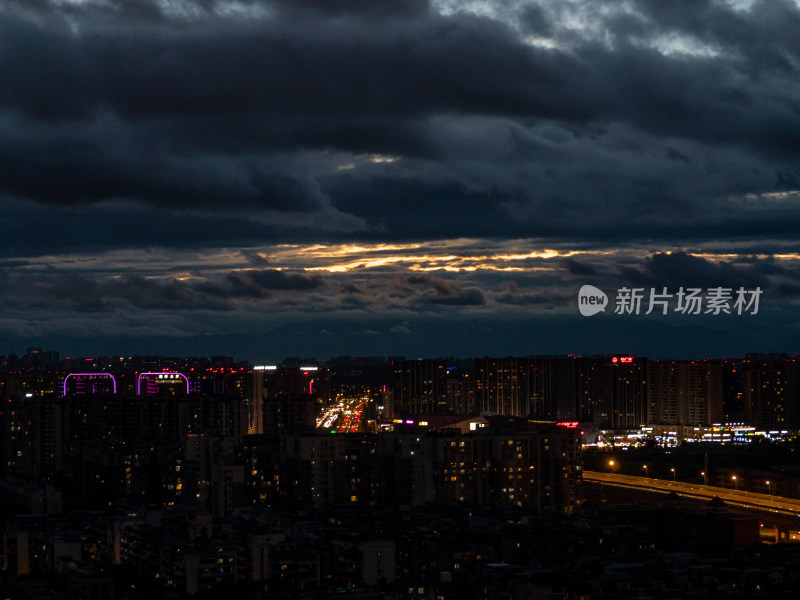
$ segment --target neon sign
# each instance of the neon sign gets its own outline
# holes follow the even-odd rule
[[[189,393],[189,380],[184,374],[176,372],[144,372],[139,374],[137,382],[137,395],[141,395],[141,388],[142,378],[145,376],[152,376],[159,383],[173,383],[182,378],[186,381],[186,392]]]
[[[72,377],[110,377],[112,381],[113,385],[113,393],[116,394],[117,392],[117,383],[115,378],[112,374],[103,372],[95,372],[93,373],[71,373],[66,376],[63,382],[63,395],[66,396],[67,392],[67,381]]]

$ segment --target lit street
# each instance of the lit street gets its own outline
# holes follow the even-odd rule
[[[322,411],[322,413],[317,420],[317,427],[334,431],[337,433],[358,432],[360,425],[363,412],[366,406],[367,398],[347,398],[339,397],[332,405]]]
[[[601,483],[603,485],[650,491],[667,494],[674,492],[678,495],[685,497],[711,499],[718,497],[727,504],[752,509],[800,516],[800,500],[765,494],[684,482],[590,471],[585,471],[583,475],[584,481]]]

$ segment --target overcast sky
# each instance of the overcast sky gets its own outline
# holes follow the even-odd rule
[[[252,0],[0,0],[0,354],[42,345],[69,354],[229,354],[252,360],[275,360],[284,356],[387,355],[411,356],[623,352],[654,356],[731,356],[753,351],[800,352],[800,10],[796,1],[612,0]],[[763,289],[756,315],[613,315],[614,291],[626,286],[675,292],[682,286]],[[588,282],[611,295],[609,311],[589,318],[578,314],[577,290]]]

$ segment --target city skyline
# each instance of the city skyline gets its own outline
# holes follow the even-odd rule
[[[471,355],[460,355],[453,352],[425,355],[420,353],[400,354],[385,353],[355,355],[341,354],[333,356],[288,354],[279,352],[254,358],[223,352],[160,353],[156,352],[127,353],[115,352],[93,355],[66,353],[56,348],[47,348],[29,346],[25,348],[14,348],[9,352],[0,355],[0,359],[6,360],[12,357],[23,362],[28,357],[46,355],[47,359],[36,359],[36,364],[41,366],[51,362],[76,361],[86,361],[102,359],[146,359],[151,358],[169,360],[200,360],[223,359],[237,365],[246,365],[250,368],[261,365],[278,365],[325,364],[348,359],[356,361],[389,360],[426,360],[433,359],[459,362],[487,358],[609,358],[642,359],[654,362],[692,362],[715,361],[744,361],[762,358],[770,358],[796,360],[800,357],[800,352],[748,352],[740,354],[693,356],[648,356],[642,353],[616,352],[550,352],[512,353],[508,352],[492,353],[478,353]]]
[[[796,24],[800,21],[797,2],[710,1],[670,7],[644,0],[627,3],[398,0],[383,3],[243,0],[38,1],[6,1],[0,9],[0,75],[8,84],[0,94],[0,304],[0,355],[39,345],[75,355],[221,353],[245,357],[369,355],[464,356],[619,352],[662,359],[793,351],[798,338],[800,185]],[[577,293],[586,283],[612,294],[619,289],[744,288],[762,291],[758,314],[579,315]]]
[[[622,355],[443,358],[365,357],[338,357],[322,362],[312,358],[289,357],[271,364],[254,365],[223,355],[208,357],[174,357],[160,356],[60,357],[58,352],[32,347],[25,355],[0,356],[0,391],[7,389],[10,403],[16,400],[47,403],[82,396],[138,398],[168,394],[179,397],[198,395],[250,396],[247,421],[249,433],[260,433],[262,415],[257,398],[280,397],[289,404],[276,412],[290,415],[299,397],[316,398],[325,411],[357,415],[350,418],[358,424],[369,401],[377,406],[373,423],[398,423],[425,415],[503,415],[559,422],[580,422],[607,429],[636,428],[651,425],[702,427],[723,424],[746,424],[754,431],[788,434],[800,425],[796,399],[800,385],[800,356],[751,354],[743,358],[684,360],[662,360]],[[327,430],[330,425],[328,416],[317,419],[317,427]],[[354,404],[348,410],[333,399]],[[698,428],[689,434],[697,438]]]

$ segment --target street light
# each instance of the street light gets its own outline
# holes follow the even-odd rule
[[[768,495],[771,494],[770,482],[769,480],[765,481],[765,482],[768,488]]]
[[[644,471],[645,469],[645,475],[647,478],[648,474],[648,467],[645,463],[643,466],[642,464]]]
[[[676,481],[676,475],[675,468],[672,468],[670,469],[673,475],[673,481]]]
[[[733,482],[734,480],[735,490],[738,490],[738,486],[737,477],[738,476],[734,475],[732,477]]]
[[[608,464],[612,471],[613,474],[614,472],[614,464],[615,464],[613,460],[609,460]]]
[[[702,473],[701,471],[701,476],[703,476],[704,481],[704,485],[707,485],[707,476],[705,471],[703,471]]]

